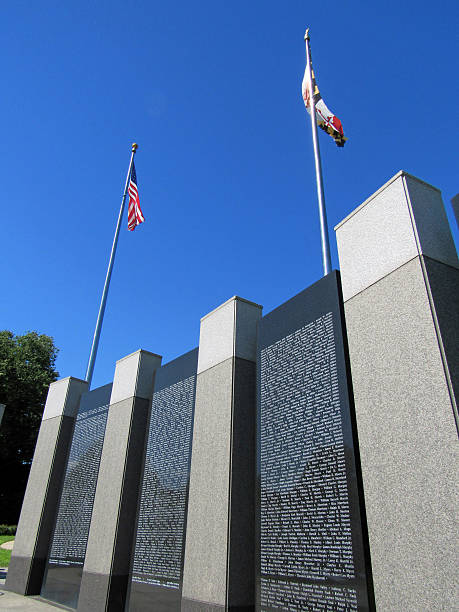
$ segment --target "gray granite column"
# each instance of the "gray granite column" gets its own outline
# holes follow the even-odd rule
[[[75,419],[82,394],[89,388],[87,382],[72,377],[68,377],[51,384],[48,393],[21,512],[13,551],[6,582],[6,589],[25,595],[32,595],[40,593],[52,532],[55,521],[60,490],[63,477]]]
[[[459,264],[440,193],[437,189],[401,171],[336,227],[348,338],[376,602],[377,612],[418,612],[422,610],[454,610],[459,600],[457,589],[457,527],[459,450],[456,419],[459,388]]]
[[[252,610],[254,605],[254,495],[255,473],[255,391],[256,327],[261,315],[261,306],[235,296],[203,318],[201,322],[193,440],[182,597],[182,610],[201,612],[219,610]]]
[[[147,432],[147,418],[153,390],[155,370],[161,366],[161,356],[140,350],[116,362],[115,372],[96,491],[78,604],[78,612],[95,612],[108,610],[115,612],[124,610],[135,524],[144,445]]]

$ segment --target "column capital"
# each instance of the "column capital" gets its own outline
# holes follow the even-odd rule
[[[131,397],[138,397],[146,399],[151,399],[153,391],[154,375],[155,370],[161,366],[162,356],[140,349],[118,360],[116,364],[110,403],[113,404]]]
[[[43,421],[58,416],[65,416],[76,417],[81,397],[84,392],[88,391],[89,387],[88,382],[74,377],[69,376],[50,384],[47,398],[42,418]]]
[[[441,193],[438,189],[404,171],[400,171],[335,227],[341,271],[344,302],[351,298],[418,256],[422,255],[459,269],[459,262],[442,200]]]
[[[232,357],[237,357],[252,361],[256,361],[256,333],[257,323],[262,314],[262,306],[238,296],[234,296],[206,315],[201,319],[198,368],[198,374]]]

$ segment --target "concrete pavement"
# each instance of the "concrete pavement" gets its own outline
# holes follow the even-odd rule
[[[16,611],[17,612],[56,612],[57,608],[69,610],[69,608],[64,608],[60,606],[54,605],[41,601],[35,597],[26,597],[4,590],[7,568],[0,568],[0,612]]]
[[[63,608],[43,602],[34,597],[26,597],[3,590],[0,584],[0,611],[3,612],[13,611],[20,612],[56,612],[57,609],[69,609],[67,608]]]

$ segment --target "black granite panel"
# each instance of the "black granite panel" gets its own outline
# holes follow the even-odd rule
[[[132,612],[148,610],[180,610],[186,521],[196,380],[198,348],[165,365],[156,372],[155,385],[150,417],[134,550],[128,608]]]
[[[423,257],[439,326],[444,349],[456,404],[459,404],[459,278],[459,270],[427,257]]]
[[[257,441],[257,610],[292,610],[362,611],[372,609],[371,576],[359,466],[339,274],[333,272],[264,317],[259,324],[257,378],[258,428]]]
[[[231,456],[231,482],[230,503],[227,602],[230,609],[236,606],[244,606],[253,611],[255,602],[255,584],[253,571],[255,560],[255,474],[256,452],[255,442],[256,436],[256,366],[254,362],[235,357],[234,374]]]
[[[112,567],[113,574],[128,577],[130,569],[130,563],[136,524],[137,504],[131,501],[138,498],[142,478],[143,456],[151,402],[146,399],[136,397],[134,401],[128,447],[125,465],[125,473],[122,498],[120,503],[118,523],[120,527],[117,534]]]
[[[49,476],[47,494],[43,505],[41,521],[34,556],[46,559],[48,554],[59,502],[60,487],[63,480],[69,451],[73,434],[75,421],[73,417],[65,416],[60,417],[55,417],[61,419],[58,436],[58,441],[54,453],[51,472]],[[36,583],[38,577],[32,572],[30,580]],[[39,593],[43,576],[42,574],[39,583],[38,590],[34,589],[34,593]],[[46,420],[43,424],[46,428]]]
[[[71,563],[66,567],[56,564],[48,563],[45,580],[42,590],[41,595],[44,599],[50,600],[75,609],[77,606],[79,589],[81,581],[83,566]]]
[[[83,394],[76,420],[62,488],[46,571],[41,592],[42,597],[73,608],[77,607],[79,592],[99,468],[112,385],[110,384]]]

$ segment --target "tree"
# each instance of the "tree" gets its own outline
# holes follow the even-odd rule
[[[0,403],[7,405],[0,428],[0,462],[1,470],[0,501],[0,523],[17,524],[45,403],[49,386],[59,375],[54,368],[58,350],[54,345],[53,337],[33,332],[15,336],[11,331],[0,331]]]

